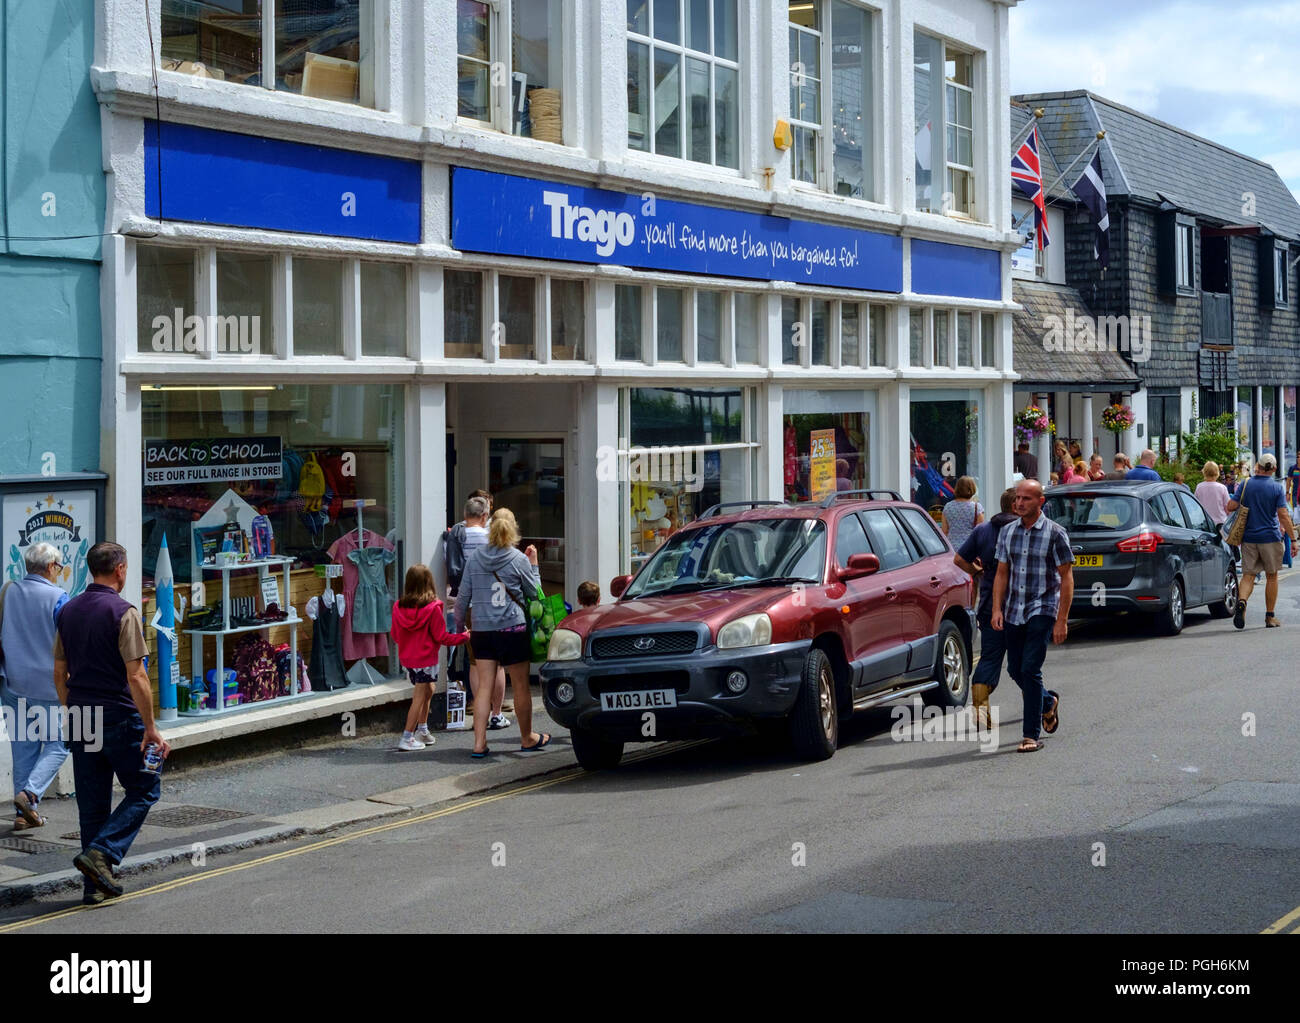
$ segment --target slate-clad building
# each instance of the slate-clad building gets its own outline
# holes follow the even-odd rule
[[[1129,359],[1142,384],[1132,401],[1138,424],[1131,440],[1120,438],[1126,450],[1150,446],[1175,459],[1180,437],[1196,420],[1232,410],[1236,416],[1243,454],[1274,453],[1284,468],[1296,452],[1296,386],[1300,379],[1300,318],[1297,314],[1295,261],[1300,254],[1300,204],[1271,166],[1086,91],[1016,96],[1028,108],[1044,108],[1039,131],[1059,165],[1067,164],[1105,130],[1100,152],[1110,211],[1110,267],[1103,275],[1093,256],[1093,224],[1079,204],[1063,203],[1065,276],[1095,316],[1123,316],[1152,324],[1149,358]],[[1083,167],[1080,163],[1066,178],[1071,185]]]

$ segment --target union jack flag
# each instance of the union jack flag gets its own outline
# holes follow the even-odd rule
[[[1035,210],[1035,228],[1038,250],[1042,250],[1050,243],[1036,124],[1012,160],[1011,174],[1013,182],[1020,192],[1033,203]]]

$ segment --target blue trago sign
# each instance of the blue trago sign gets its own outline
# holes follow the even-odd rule
[[[824,285],[896,293],[903,289],[903,245],[898,237],[868,231],[470,169],[452,169],[452,245],[460,250],[587,263],[601,263],[720,276]]]

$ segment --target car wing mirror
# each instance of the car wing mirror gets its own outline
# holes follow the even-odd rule
[[[621,597],[628,587],[633,577],[630,575],[622,575],[612,579],[609,586],[609,590],[612,596],[617,599]]]
[[[880,562],[878,556],[873,553],[860,553],[849,556],[847,567],[838,569],[837,578],[842,582],[875,574],[880,570]]]

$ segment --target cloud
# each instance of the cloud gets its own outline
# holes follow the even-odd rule
[[[1296,60],[1296,25],[1300,23],[1300,0],[1277,3],[1253,0],[1234,6],[1166,0],[1146,0],[1139,7],[1130,0],[1094,0],[1086,5],[1063,2],[1025,4],[1011,10],[1011,90],[1016,93],[1086,89],[1263,160],[1270,151],[1287,160],[1286,167],[1275,165],[1290,188],[1300,194],[1300,173],[1290,148],[1300,130],[1300,60]]]

